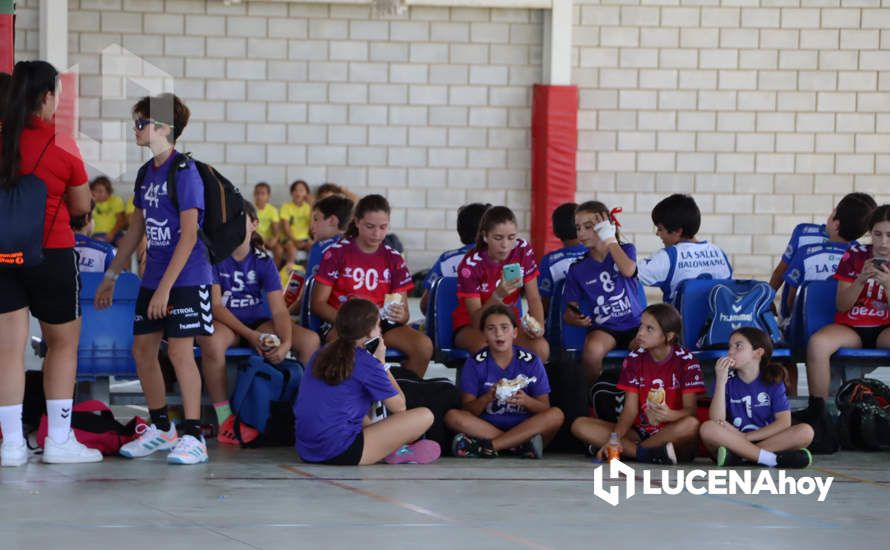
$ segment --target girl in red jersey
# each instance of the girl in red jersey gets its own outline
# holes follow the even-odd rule
[[[890,306],[887,301],[890,290],[890,268],[887,263],[890,258],[890,203],[878,207],[871,213],[867,225],[870,229],[871,245],[853,244],[840,260],[834,277],[838,282],[836,300],[837,311],[834,323],[825,326],[811,337],[808,343],[806,364],[810,406],[791,415],[796,422],[807,422],[813,427],[815,434],[814,441],[822,441],[826,436],[833,441],[833,430],[830,417],[825,407],[825,400],[828,396],[830,381],[830,358],[839,348],[890,348]]]
[[[577,438],[590,445],[589,450],[602,460],[607,457],[610,434],[615,432],[619,438],[619,450],[623,458],[658,464],[676,464],[678,460],[691,460],[695,456],[699,423],[696,417],[697,395],[705,391],[701,367],[693,355],[677,343],[681,329],[681,317],[673,306],[661,303],[647,307],[642,314],[640,327],[636,338],[640,348],[628,355],[623,364],[617,387],[625,392],[624,407],[617,423],[591,418],[578,418],[572,425],[572,432]]]
[[[332,325],[338,309],[351,298],[360,297],[375,303],[381,310],[382,317],[381,328],[385,344],[408,355],[404,366],[422,378],[433,355],[433,344],[427,336],[408,326],[409,316],[407,292],[413,288],[412,277],[401,254],[383,243],[389,228],[390,206],[384,197],[376,194],[363,197],[356,205],[352,220],[343,238],[325,251],[315,277],[316,284],[311,299],[311,312]],[[336,338],[336,330],[332,329],[327,335],[328,342]]]
[[[458,266],[458,306],[452,314],[452,319],[455,345],[475,354],[487,345],[486,337],[478,328],[484,309],[491,305],[502,304],[511,307],[518,318],[519,314],[517,306],[524,288],[528,304],[531,327],[527,317],[522,320],[523,327],[516,340],[516,344],[529,350],[546,363],[549,357],[549,343],[543,338],[544,310],[537,284],[538,267],[530,244],[517,236],[517,225],[515,216],[508,207],[497,206],[488,209],[482,217],[474,248],[468,252]],[[504,267],[512,264],[519,264],[519,276],[513,279],[503,278]]]

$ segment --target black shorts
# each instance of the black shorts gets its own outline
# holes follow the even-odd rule
[[[320,464],[347,466],[352,466],[359,465],[362,456],[364,444],[364,439],[363,432],[359,432],[353,441],[347,449],[339,455],[329,459],[319,462]]]
[[[0,269],[0,313],[7,313],[27,307],[38,320],[50,324],[61,324],[73,321],[80,317],[80,280],[77,255],[73,247],[63,249],[44,249],[44,262],[37,266],[19,269]]]
[[[883,325],[885,326],[867,327],[851,327],[859,336],[862,342],[862,349],[872,349],[876,348],[878,339],[881,333],[886,329],[890,328],[890,325]]]
[[[190,287],[174,287],[170,293],[166,317],[158,319],[149,319],[146,313],[155,290],[141,287],[137,298],[133,330],[135,335],[140,335],[163,332],[166,338],[205,336],[212,335],[214,330],[211,309],[210,284]]]
[[[591,332],[595,330],[607,333],[613,337],[616,341],[615,349],[622,350],[626,350],[629,348],[630,344],[636,336],[639,328],[635,328],[622,331],[617,331],[601,327],[597,327],[590,330]]]

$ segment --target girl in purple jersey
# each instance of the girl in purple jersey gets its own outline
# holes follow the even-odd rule
[[[643,300],[640,284],[636,277],[636,250],[633,244],[620,242],[620,236],[609,211],[603,203],[596,201],[588,201],[578,206],[575,211],[575,224],[579,240],[589,251],[587,257],[573,264],[567,274],[563,300],[569,305],[564,312],[564,319],[567,324],[588,328],[581,359],[590,385],[600,377],[604,356],[615,348],[628,349],[635,338],[645,304]]]
[[[292,323],[283,298],[282,288],[272,253],[265,249],[263,238],[257,231],[259,220],[254,204],[244,201],[247,229],[245,239],[234,251],[231,257],[214,266],[214,278],[212,290],[212,310],[214,321],[213,335],[197,338],[202,351],[202,369],[208,393],[213,403],[220,429],[218,439],[220,443],[239,444],[233,433],[234,419],[227,397],[226,350],[233,346],[244,345],[254,348],[272,364],[279,364],[291,350],[295,353],[302,364],[306,365],[321,343],[315,332]],[[273,333],[278,339],[278,346],[261,340],[261,336]]]
[[[747,461],[778,468],[804,468],[812,464],[812,456],[806,448],[813,439],[813,429],[807,424],[791,425],[791,415],[784,384],[784,370],[780,365],[770,362],[772,351],[771,341],[765,333],[753,327],[743,327],[733,332],[730,339],[728,355],[718,360],[715,367],[716,379],[714,394],[709,413],[710,419],[701,425],[700,432],[701,440],[712,454],[716,454],[718,466],[735,466]]]
[[[503,304],[497,304],[485,308],[479,322],[480,329],[485,335],[488,345],[468,359],[461,372],[462,409],[452,409],[445,415],[445,422],[449,429],[458,433],[452,442],[452,455],[459,457],[497,457],[499,452],[512,450],[524,457],[541,459],[544,448],[554,437],[565,419],[561,409],[550,405],[550,388],[546,372],[540,358],[514,343],[518,334],[518,324],[513,309]],[[516,380],[521,376],[527,377],[528,385],[517,390],[510,397],[498,396],[498,387],[505,381]]]

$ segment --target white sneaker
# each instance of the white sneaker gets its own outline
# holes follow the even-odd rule
[[[207,462],[209,459],[205,442],[203,436],[199,438],[189,435],[184,435],[172,451],[168,454],[167,461],[170,464],[192,465]]]
[[[23,440],[20,445],[15,445],[4,440],[0,446],[0,466],[7,467],[14,467],[26,464],[28,462],[29,456],[28,449],[26,444]]]
[[[120,455],[129,458],[139,458],[147,456],[157,451],[166,451],[174,448],[179,440],[175,425],[172,421],[169,430],[165,432],[161,431],[153,424],[149,425],[141,424],[136,428],[136,432],[140,437],[122,446],[119,451]]]
[[[102,454],[99,450],[88,448],[77,440],[73,431],[69,431],[68,438],[64,443],[58,444],[48,436],[45,440],[42,461],[48,463],[66,464],[99,462],[103,460]]]

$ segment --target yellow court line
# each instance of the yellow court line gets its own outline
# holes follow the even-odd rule
[[[824,474],[848,480],[871,485],[887,490],[890,490],[890,484],[875,481],[843,473],[823,467],[815,467],[814,469]]]
[[[460,519],[440,514],[425,508],[364,489],[359,488],[331,479],[320,477],[292,465],[282,464],[279,467],[308,479],[314,480],[382,502],[397,506],[444,522],[471,527],[507,541],[535,550],[553,550],[552,547],[541,545],[530,540],[494,529],[469,525]],[[372,478],[367,481],[374,481]]]

